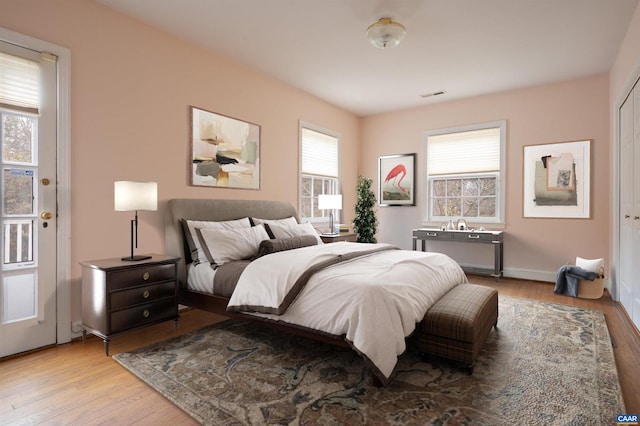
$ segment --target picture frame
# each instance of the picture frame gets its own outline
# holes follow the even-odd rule
[[[409,154],[400,154],[396,155],[380,156],[378,160],[378,174],[379,206],[415,206],[415,190],[416,182],[415,178],[416,154],[413,153]]]
[[[190,185],[195,186],[260,190],[260,147],[261,129],[259,125],[192,106],[190,106],[191,138]]]
[[[591,140],[581,140],[577,141],[523,146],[523,218],[590,218],[590,196]]]

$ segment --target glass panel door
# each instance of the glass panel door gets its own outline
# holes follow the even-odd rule
[[[56,339],[56,198],[56,61],[40,58],[40,53],[22,49],[25,58],[39,65],[39,108],[22,108],[5,105],[0,106],[0,190],[0,358],[55,343]],[[17,48],[0,43],[0,50],[13,54]],[[5,70],[0,69],[0,76],[6,75]]]

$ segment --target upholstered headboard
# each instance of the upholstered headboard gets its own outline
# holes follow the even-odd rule
[[[178,265],[178,275],[181,287],[186,287],[185,243],[181,219],[212,221],[223,221],[249,217],[254,217],[266,219],[279,219],[294,216],[299,223],[300,221],[298,213],[293,203],[283,201],[253,200],[186,199],[171,199],[168,203],[165,219],[166,254],[175,256],[179,256],[181,260]]]

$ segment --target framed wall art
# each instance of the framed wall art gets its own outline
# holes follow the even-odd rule
[[[415,175],[416,153],[411,154],[406,154],[383,156],[379,157],[378,180],[379,195],[378,200],[380,206],[415,206]]]
[[[260,126],[255,124],[190,106],[191,126],[191,185],[198,186],[250,189],[260,189]]]
[[[524,146],[523,199],[523,216],[533,218],[590,218],[590,140]]]

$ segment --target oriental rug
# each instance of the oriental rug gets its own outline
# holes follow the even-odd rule
[[[438,358],[422,359],[412,346],[400,357],[391,383],[383,388],[372,387],[369,373],[363,361],[355,352],[258,326],[230,320],[113,357],[123,366],[201,423],[215,425],[289,424],[296,425],[592,425],[615,424],[616,414],[625,412],[610,338],[603,313],[595,310],[512,297],[500,296],[498,330],[492,330],[482,350],[472,376],[458,365]]]

